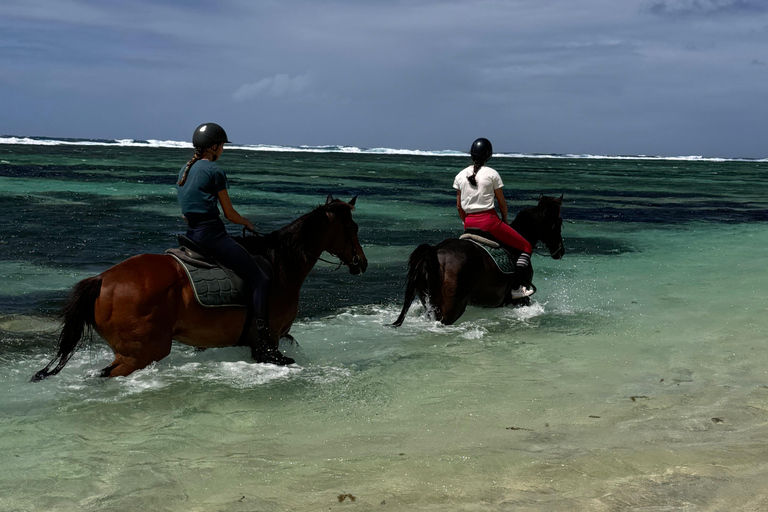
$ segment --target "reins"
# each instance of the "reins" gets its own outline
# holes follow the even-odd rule
[[[339,257],[339,261],[337,267],[331,271],[336,271],[340,269],[344,264],[344,263]],[[335,262],[329,261],[321,257],[318,257],[318,260],[326,263],[333,264],[331,265],[335,264]]]
[[[356,253],[350,263],[345,263],[342,259],[335,255],[332,256],[339,258],[339,262],[337,266],[333,271],[338,270],[341,266],[345,265],[349,267],[351,265],[358,265],[360,262],[359,256]],[[318,260],[327,263],[332,264],[336,264],[334,263],[318,256]]]

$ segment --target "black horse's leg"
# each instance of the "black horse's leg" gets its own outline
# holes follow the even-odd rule
[[[451,325],[457,321],[464,313],[469,302],[470,295],[474,280],[467,279],[467,274],[472,274],[471,269],[462,269],[461,267],[453,267],[446,265],[446,269],[443,276],[438,304],[434,304],[436,317],[439,321],[445,325]]]
[[[508,295],[507,299],[504,305],[511,305],[515,307],[526,307],[530,305],[530,296],[523,297],[521,298],[513,299]]]
[[[525,307],[530,305],[531,301],[531,296],[528,296],[520,298],[512,298],[510,290],[507,294],[504,301],[504,306],[511,305],[515,307]],[[534,293],[537,291],[536,287],[530,282],[530,288],[533,289]]]
[[[465,311],[468,304],[468,298],[465,300],[452,302],[449,309],[447,309],[443,312],[442,312],[440,320],[442,324],[447,325],[451,325],[457,321],[461,317]]]

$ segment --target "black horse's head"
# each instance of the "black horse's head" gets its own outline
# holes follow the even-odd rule
[[[561,211],[563,195],[558,198],[540,195],[537,206],[522,210],[511,224],[514,229],[534,246],[540,239],[546,246],[554,260],[564,257],[565,251],[561,234],[562,226]]]
[[[324,250],[337,257],[348,267],[351,274],[357,275],[366,271],[368,263],[358,238],[358,225],[353,221],[351,213],[356,202],[356,195],[347,203],[328,195],[326,202],[323,207],[329,221],[328,230],[325,238],[327,246]]]
[[[559,198],[540,195],[536,209],[541,212],[541,216],[538,222],[540,240],[546,245],[553,259],[559,259],[563,257],[565,253],[561,232],[562,228],[561,210],[562,204],[562,194]]]

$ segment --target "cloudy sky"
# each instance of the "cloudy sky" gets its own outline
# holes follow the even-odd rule
[[[207,120],[223,124],[234,142],[246,144],[319,145],[329,144],[433,150],[467,150],[474,137],[490,137],[499,152],[685,155],[768,158],[768,0],[150,0],[1,0],[0,5],[0,134],[63,137],[188,140],[194,127]]]

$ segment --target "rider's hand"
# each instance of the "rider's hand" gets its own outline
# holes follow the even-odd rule
[[[244,218],[243,220],[244,220],[243,226],[248,230],[252,232],[256,232],[254,224],[249,220]]]

